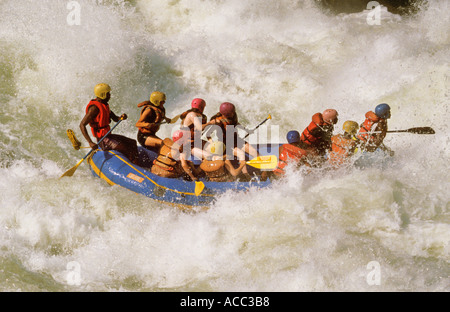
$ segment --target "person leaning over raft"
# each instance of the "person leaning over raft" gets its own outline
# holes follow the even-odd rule
[[[387,119],[391,118],[391,110],[389,105],[385,103],[381,103],[375,107],[375,112],[370,111],[365,114],[366,119],[360,126],[359,133],[355,136],[361,141],[361,150],[369,152],[374,152],[378,148],[387,151],[392,157],[394,154],[394,152],[388,148],[382,143],[387,133],[388,127]]]
[[[111,133],[98,145],[91,140],[86,127],[89,123],[93,136],[97,139],[97,143],[110,129],[110,125],[111,119],[117,123],[120,119],[126,120],[128,115],[122,114],[119,118],[114,112],[110,110],[109,104],[111,88],[108,84],[100,83],[95,86],[94,91],[96,98],[90,101],[86,108],[86,113],[80,123],[80,130],[91,148],[96,150],[99,145],[101,149],[105,151],[110,150],[116,150],[124,154],[134,164],[139,165],[138,149],[136,140],[131,139],[124,136]]]
[[[229,182],[234,181],[239,174],[240,174],[246,163],[245,160],[240,160],[238,168],[234,168],[233,164],[226,158],[225,151],[225,145],[220,141],[209,143],[207,147],[208,151],[211,156],[207,156],[207,158],[200,164],[200,168],[204,171],[209,181],[218,182]]]
[[[177,178],[181,176],[182,170],[180,161],[176,159],[177,155],[173,155],[173,147],[174,143],[172,139],[166,138],[162,141],[157,158],[155,159],[151,168],[152,173],[162,177],[169,178]]]
[[[202,133],[206,126],[207,126],[213,123],[207,121],[207,116],[203,113],[206,106],[206,102],[200,98],[194,98],[191,103],[191,109],[184,112],[180,115],[182,129],[187,129],[190,133],[190,137],[191,151],[194,156],[200,159],[202,159],[207,155],[203,149],[204,145],[206,142],[201,139]]]
[[[178,154],[182,169],[183,169],[184,179],[188,180],[197,181],[199,177],[203,175],[202,169],[196,167],[191,160],[191,155],[189,149],[190,145],[189,144],[189,132],[185,130],[178,130],[173,134],[174,148],[177,148]]]
[[[343,127],[344,133],[332,136],[331,140],[332,142],[331,149],[328,155],[328,160],[330,164],[333,168],[337,168],[341,166],[346,165],[354,154],[357,149],[358,141],[359,141],[355,136],[359,128],[358,122],[347,120],[349,121],[344,122]]]
[[[197,176],[200,175],[201,171],[195,168],[194,164],[187,159],[187,153],[183,151],[184,145],[184,131],[178,130],[173,134],[172,139],[168,138],[164,139],[157,158],[155,160],[151,169],[151,172],[159,176],[170,178],[177,178],[182,177],[188,180],[196,181],[198,180]]]
[[[308,154],[306,150],[300,147],[300,136],[299,132],[295,130],[292,130],[287,133],[286,138],[288,142],[287,144],[283,144],[280,148],[279,154],[279,158],[277,166],[273,171],[275,176],[279,177],[285,174],[285,168],[289,162],[294,162],[297,167],[304,165],[310,167],[310,165],[307,158]]]
[[[334,109],[327,109],[322,113],[317,113],[312,116],[312,120],[310,124],[305,128],[301,135],[300,142],[300,147],[306,149],[308,153],[312,156],[316,156],[316,160],[317,158],[320,163],[324,160],[323,158],[331,147],[331,138],[334,130],[334,126],[338,121],[338,112]]]
[[[258,151],[247,142],[238,136],[237,132],[231,131],[233,137],[227,139],[227,130],[229,126],[237,128],[239,127],[244,128],[239,124],[238,117],[236,112],[235,105],[229,102],[223,102],[219,108],[219,112],[210,118],[210,124],[213,125],[210,129],[206,130],[207,135],[208,139],[210,138],[209,134],[214,131],[214,126],[216,126],[220,127],[221,133],[222,131],[222,136],[218,138],[225,145],[230,143],[228,142],[232,142],[233,154],[234,156],[241,157],[238,155],[245,155],[244,151],[249,154],[253,158],[259,156]],[[246,166],[242,170],[243,175],[248,179],[251,179],[250,175]],[[253,130],[243,129],[249,134],[253,133]],[[243,160],[240,157],[239,160]]]
[[[165,116],[165,111],[164,104],[166,100],[166,95],[162,92],[156,91],[151,93],[149,101],[142,102],[137,105],[140,109],[142,107],[139,119],[135,125],[138,129],[137,139],[140,144],[145,147],[151,149],[157,149],[161,147],[164,141],[156,135],[157,132],[160,128],[160,126],[163,121],[170,122],[171,119]]]

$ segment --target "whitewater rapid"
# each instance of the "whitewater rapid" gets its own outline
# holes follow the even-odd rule
[[[332,14],[310,1],[250,1],[183,1],[5,0],[0,3],[0,219],[0,291],[400,291],[449,291],[450,232],[449,203],[449,85],[450,38],[449,1],[431,1],[415,14],[399,16],[381,8],[378,26],[367,22],[369,12]],[[284,134],[293,129],[303,131],[314,113],[333,107],[340,113],[335,132],[340,132],[345,120],[363,121],[365,113],[384,101],[392,106],[391,130],[431,125],[436,135],[389,134],[384,142],[397,153],[387,167],[354,168],[330,172],[316,171],[312,176],[295,169],[269,189],[223,195],[208,211],[187,213],[94,178],[85,162],[71,178],[59,179],[62,173],[76,164],[88,150],[74,151],[65,131],[72,128],[80,139],[79,123],[89,100],[93,97],[93,87],[102,81],[112,86],[111,108],[116,114],[127,113],[128,117],[114,132],[136,138],[137,104],[148,99],[150,92],[157,90],[167,93],[166,113],[172,117],[185,111],[194,97],[203,97],[207,103],[205,114],[210,118],[224,101],[235,102],[241,123],[252,128],[271,114],[268,126],[278,126],[280,137],[269,137],[269,141],[285,142]],[[158,134],[169,137],[172,128],[166,124]]]

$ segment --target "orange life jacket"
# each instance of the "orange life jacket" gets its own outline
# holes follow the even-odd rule
[[[214,120],[216,125],[217,125],[222,129],[223,139],[223,143],[226,143],[226,134],[227,126],[236,126],[239,124],[237,115],[236,113],[232,119],[230,119],[224,116],[223,116],[220,112],[213,116],[212,116],[210,120]],[[234,135],[237,135],[236,131]]]
[[[100,102],[95,100],[91,100],[86,108],[86,113],[87,113],[91,105],[95,105],[98,108],[99,112],[92,122],[89,123],[93,136],[99,139],[106,135],[110,129],[110,111],[109,104]]]
[[[153,165],[151,169],[151,172],[160,176],[170,178],[174,178],[180,176],[181,172],[180,167],[180,162],[174,159],[172,155],[172,149],[173,141],[168,138],[164,139],[157,158],[154,160]]]
[[[202,113],[196,108],[192,108],[188,110],[180,115],[181,123],[182,125],[184,122],[184,120],[186,117],[190,112],[194,112],[202,116],[202,124],[206,124],[207,122],[207,116]],[[196,131],[194,128],[194,123],[193,123],[187,127],[189,129],[191,137],[190,141],[192,145],[195,139]],[[196,134],[200,136],[201,136],[201,132],[199,133]]]
[[[149,101],[145,101],[140,103],[136,106],[141,107],[143,107],[140,114],[142,115],[145,110],[149,109],[153,110],[154,115],[153,113],[147,120],[144,121],[151,124],[150,129],[142,127],[138,128],[140,132],[147,134],[155,134],[160,128],[160,124],[163,120],[164,117],[165,119],[165,110],[166,109],[155,106]]]
[[[310,124],[305,128],[301,135],[300,140],[304,143],[308,145],[314,145],[318,144],[321,139],[323,138],[324,134],[328,133],[333,130],[334,127],[332,125],[328,124],[324,121],[321,113],[317,113],[312,116],[312,120]]]
[[[309,154],[305,150],[295,145],[291,144],[285,144],[281,146],[279,154],[279,160],[277,166],[273,171],[278,176],[282,175],[286,172],[284,169],[290,161],[294,161],[299,165],[306,163],[306,159],[305,157]]]
[[[387,127],[387,120],[379,118],[374,112],[370,111],[365,114],[366,119],[361,125],[356,138],[363,142],[366,148],[373,149],[377,147],[383,140],[386,135]]]
[[[331,164],[336,167],[345,163],[352,154],[357,146],[357,141],[350,137],[339,134],[331,137],[332,144],[330,153],[328,155],[328,159]]]
[[[202,169],[205,173],[210,181],[219,182],[223,182],[230,181],[232,180],[228,171],[225,166],[225,161],[223,160],[204,160],[200,165],[200,169]]]

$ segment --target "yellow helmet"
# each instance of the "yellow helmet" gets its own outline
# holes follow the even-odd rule
[[[356,134],[359,128],[359,126],[357,122],[348,120],[350,121],[348,121],[344,122],[343,127],[343,129],[344,131],[353,135]]]
[[[166,96],[163,92],[155,91],[156,92],[152,92],[150,96],[150,101],[153,105],[158,106],[160,106],[161,102],[165,102],[166,98]]]
[[[108,84],[104,83],[99,83],[101,84],[97,84],[94,88],[94,93],[97,97],[101,99],[105,99],[107,96],[107,92],[108,94],[111,90],[111,88]]]
[[[225,145],[223,142],[219,141],[209,144],[207,151],[213,155],[223,156],[225,149]]]

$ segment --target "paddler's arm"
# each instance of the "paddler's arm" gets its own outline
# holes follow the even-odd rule
[[[92,141],[92,140],[88,133],[86,126],[91,122],[92,122],[99,112],[98,108],[94,105],[91,105],[88,110],[88,111],[80,123],[80,129],[84,137],[92,149],[97,149],[98,145]]]
[[[247,135],[250,135],[254,133],[256,131],[253,129],[249,129],[243,126],[239,123],[237,123],[236,126],[237,129],[241,129],[245,131],[246,133],[247,131]]]
[[[243,168],[246,164],[246,161],[240,161],[239,166],[238,168],[234,168],[234,167],[230,161],[231,160],[226,159],[225,162],[225,166],[226,168],[232,176],[236,177],[237,176],[240,174]]]
[[[193,181],[198,181],[198,179],[194,174],[194,169],[192,163],[191,163],[187,161],[185,156],[184,153],[181,153],[180,155],[180,159],[181,165],[183,169],[189,176]]]
[[[204,124],[202,124],[202,132],[207,126],[214,125],[216,124],[215,120],[210,120],[210,121]]]
[[[120,119],[125,120],[127,119],[127,115],[125,113],[123,114],[119,117],[112,111],[110,111],[110,117],[114,122],[118,122]]]
[[[139,128],[145,128],[150,129],[150,128],[152,124],[144,121],[146,120],[148,115],[153,113],[154,112],[150,109],[146,109],[141,115],[139,119],[136,123],[135,126]]]

